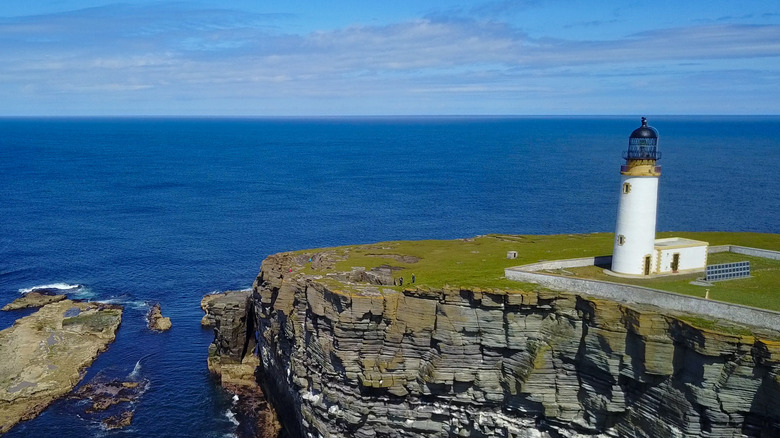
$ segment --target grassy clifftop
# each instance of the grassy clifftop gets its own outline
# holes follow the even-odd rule
[[[382,266],[390,266],[394,280],[404,279],[404,287],[411,286],[412,275],[416,276],[414,286],[436,288],[446,287],[517,289],[518,283],[504,279],[504,268],[538,261],[609,255],[612,250],[613,236],[610,232],[579,235],[487,235],[467,239],[381,242],[374,244],[347,246],[324,249],[316,252],[327,252],[334,263],[327,269],[315,263],[303,263],[308,274],[325,274],[336,271],[345,272],[355,267],[370,269]],[[780,309],[780,262],[729,254],[722,254],[711,257],[714,263],[730,261],[734,257],[753,260],[754,278],[721,282],[710,288],[710,298],[730,302],[775,310]],[[677,236],[706,241],[713,245],[732,244],[780,251],[780,234],[709,232],[666,232],[657,234],[659,238]],[[691,295],[704,296],[705,288],[687,284],[701,274],[649,280],[618,280]],[[600,270],[594,269],[589,272],[579,272],[574,274],[612,281],[616,278],[603,276]],[[513,260],[506,258],[507,251],[518,251],[518,258]],[[295,252],[305,260],[312,250]]]

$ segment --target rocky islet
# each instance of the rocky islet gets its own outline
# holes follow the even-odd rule
[[[150,309],[147,318],[148,324],[148,328],[155,331],[160,332],[169,330],[173,326],[169,317],[164,317],[161,312],[161,306],[159,303],[155,303]]]
[[[0,332],[0,388],[0,433],[4,433],[20,421],[35,417],[53,401],[67,394],[81,379],[85,370],[94,360],[114,339],[122,317],[122,307],[114,305],[66,300],[43,305],[37,312],[17,320],[13,326]]]

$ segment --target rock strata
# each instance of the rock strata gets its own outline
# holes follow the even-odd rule
[[[170,318],[162,316],[161,312],[161,308],[159,302],[151,308],[147,318],[148,320],[148,325],[149,329],[157,331],[165,331],[171,328],[172,324]]]
[[[259,359],[254,353],[255,348],[253,307],[251,303],[251,291],[232,291],[221,294],[208,295],[201,303],[214,327],[214,342],[209,346],[208,369],[220,382],[223,388],[238,396],[235,406],[243,427],[253,436],[270,438],[279,436],[281,428],[274,409],[269,405],[255,375],[259,365]]]
[[[210,312],[208,307],[210,302],[219,297],[225,295],[220,293],[215,293],[213,294],[208,294],[203,297],[201,301],[200,306],[204,314],[201,320],[201,326],[205,328],[209,327],[213,327],[216,323],[214,316]]]
[[[26,308],[39,307],[52,303],[64,300],[67,298],[65,294],[56,294],[36,291],[32,291],[25,294],[5,306],[1,310],[6,311],[17,310]]]
[[[115,334],[121,322],[122,308],[113,305],[64,300],[46,305],[33,314],[17,320],[13,326],[0,332],[0,412],[0,433],[6,432],[18,422],[35,417],[54,400],[67,394],[82,378],[84,369],[115,339]]]
[[[347,284],[305,275],[304,265],[291,253],[268,256],[254,285],[252,297],[260,362],[259,380],[287,428],[294,436],[407,437],[698,437],[780,437],[780,344],[777,333],[756,332],[742,327],[715,329],[701,328],[694,318],[651,308],[542,289],[504,290],[447,288],[388,288],[352,271],[339,277],[358,281]],[[214,343],[211,352],[237,353],[238,345],[231,347]]]
[[[229,291],[223,294],[211,295],[206,305],[206,313],[214,322],[213,328],[215,335],[214,341],[209,347],[210,362],[240,363],[247,354],[252,352],[256,344],[254,337],[247,334],[254,334],[254,323],[251,303],[251,291],[245,291]]]

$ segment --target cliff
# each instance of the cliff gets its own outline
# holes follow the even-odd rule
[[[631,305],[570,293],[549,291],[534,285],[486,279],[496,287],[450,287],[436,279],[434,270],[426,268],[422,252],[411,255],[398,251],[405,243],[386,243],[378,245],[272,255],[264,261],[245,314],[253,314],[253,327],[233,341],[218,334],[212,352],[228,352],[256,339],[259,358],[258,381],[291,436],[360,437],[466,436],[471,437],[695,437],[780,437],[780,334],[671,312],[647,306]],[[468,281],[464,269],[478,270],[481,262],[491,263],[483,240],[455,242],[467,249],[455,257],[451,246],[429,257],[445,257],[454,268],[445,276],[462,275],[452,283]],[[406,287],[393,286],[402,275],[407,278]],[[411,272],[417,272],[417,283],[410,286]]]

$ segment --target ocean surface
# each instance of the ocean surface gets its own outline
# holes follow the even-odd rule
[[[538,234],[612,232],[620,187],[619,169],[630,133],[641,124],[637,117],[563,118],[446,118],[207,119],[143,118],[0,118],[0,306],[28,290],[40,287],[65,290],[71,297],[120,303],[127,309],[115,343],[91,366],[84,379],[120,377],[148,381],[147,389],[136,403],[132,427],[117,432],[102,429],[99,416],[84,413],[84,404],[67,398],[54,403],[36,419],[22,423],[5,436],[219,437],[238,434],[230,397],[209,376],[205,362],[212,332],[199,326],[201,297],[209,292],[250,288],[266,255],[286,250],[402,239],[450,239],[490,233]],[[660,180],[658,230],[708,230],[780,232],[780,117],[666,117],[649,117],[649,124],[659,130],[663,172]],[[158,301],[174,326],[168,333],[153,333],[145,327],[148,307]],[[0,312],[1,330],[30,311]]]

